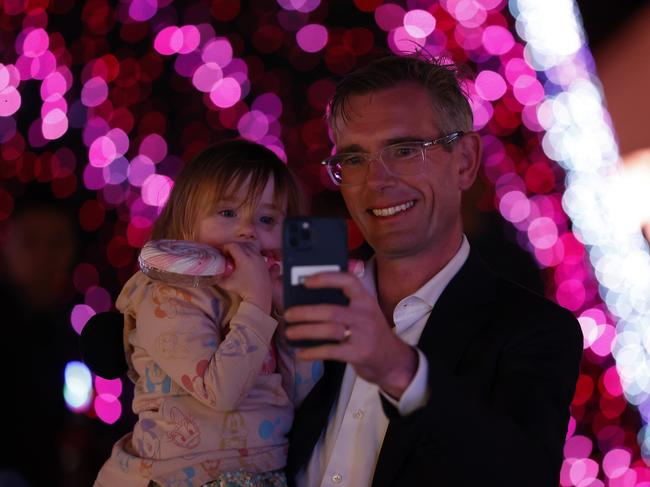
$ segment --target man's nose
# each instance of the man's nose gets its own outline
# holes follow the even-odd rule
[[[366,184],[373,186],[383,186],[393,184],[395,181],[395,175],[393,174],[379,157],[375,157],[368,161],[368,165],[366,179]]]

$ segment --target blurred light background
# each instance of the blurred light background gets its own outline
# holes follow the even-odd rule
[[[237,135],[265,144],[282,157],[300,178],[315,213],[347,217],[342,201],[318,163],[332,151],[323,115],[326,102],[340,76],[374,58],[424,47],[428,53],[466,65],[475,126],[483,137],[485,152],[481,177],[466,199],[464,220],[470,238],[493,267],[567,307],[579,318],[585,338],[583,364],[575,395],[560,482],[562,486],[650,486],[650,436],[646,432],[650,409],[650,135],[644,118],[650,111],[650,29],[650,8],[642,1],[600,2],[560,0],[442,0],[438,1],[327,0],[116,0],[0,0],[0,235],[2,244],[1,291],[6,352],[1,363],[12,452],[1,459],[0,480],[21,474],[34,485],[89,486],[115,440],[131,428],[131,387],[126,379],[109,380],[92,375],[79,358],[76,337],[93,314],[111,309],[122,284],[135,271],[136,259],[183,163],[211,143]],[[350,248],[361,257],[368,250],[350,222]]]

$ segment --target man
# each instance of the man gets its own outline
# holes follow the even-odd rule
[[[299,487],[336,486],[557,486],[569,414],[583,345],[578,323],[569,312],[527,290],[491,274],[471,249],[463,234],[460,213],[461,194],[473,184],[481,159],[481,139],[472,129],[472,113],[452,67],[410,56],[381,59],[349,75],[337,88],[330,105],[328,121],[333,131],[337,154],[326,161],[330,175],[337,182],[352,217],[375,253],[363,280],[346,273],[319,274],[306,279],[306,287],[340,287],[349,298],[349,306],[321,305],[294,307],[286,311],[289,339],[331,339],[340,343],[299,350],[300,358],[326,360],[326,374],[297,411],[290,443],[288,474]]]

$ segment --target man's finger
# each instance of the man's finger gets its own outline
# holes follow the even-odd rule
[[[344,343],[340,344],[328,344],[312,347],[298,348],[296,351],[297,358],[308,361],[323,360],[336,360],[336,361],[352,363],[354,362],[354,348],[349,344]]]
[[[353,274],[341,272],[323,272],[306,277],[304,281],[305,288],[340,288],[348,298],[353,299],[368,295],[367,291],[359,279]]]
[[[346,312],[348,308],[344,306],[332,304],[315,304],[313,305],[303,305],[293,306],[286,310],[284,318],[288,322],[333,322],[342,321],[345,317]]]
[[[346,335],[346,328],[343,324],[337,323],[310,323],[306,324],[298,324],[288,325],[285,330],[286,337],[291,340],[329,340],[342,341]]]

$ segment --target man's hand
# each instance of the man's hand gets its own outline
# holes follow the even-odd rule
[[[340,288],[349,299],[349,306],[325,304],[293,307],[285,311],[285,319],[291,325],[286,328],[286,336],[291,340],[334,340],[340,343],[300,349],[296,355],[305,360],[336,360],[350,363],[358,375],[366,381],[377,384],[382,390],[398,400],[410,383],[417,370],[418,356],[416,350],[399,338],[386,320],[374,296],[369,293],[358,278],[350,273],[322,273],[306,278],[304,284],[307,288]]]

